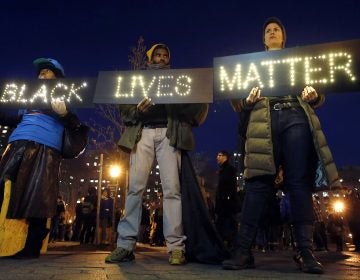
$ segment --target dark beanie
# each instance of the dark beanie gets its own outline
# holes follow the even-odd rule
[[[276,23],[281,28],[283,35],[283,46],[281,47],[285,47],[286,39],[286,31],[284,26],[280,20],[279,18],[275,17],[271,17],[265,20],[263,27],[263,41],[264,43],[265,33],[265,28],[266,28],[268,24],[272,23]],[[265,47],[267,50],[266,46]]]

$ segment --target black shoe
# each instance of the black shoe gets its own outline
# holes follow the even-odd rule
[[[24,250],[24,249],[15,254],[14,255],[8,256],[8,258],[15,259],[36,259],[40,257],[40,251],[38,254],[29,250]]]
[[[305,249],[301,250],[293,257],[294,261],[298,264],[301,270],[306,273],[317,274],[323,274],[324,272],[323,266],[316,259],[312,253],[309,249]]]
[[[233,257],[229,259],[222,262],[222,268],[228,270],[239,270],[244,269],[255,268],[254,262],[254,258],[251,252],[245,253],[238,250],[237,250],[233,256]]]

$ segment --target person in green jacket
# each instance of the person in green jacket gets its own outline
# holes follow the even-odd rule
[[[314,218],[312,200],[312,194],[314,187],[315,171],[318,163],[325,172],[325,176],[328,186],[340,186],[338,174],[330,151],[320,127],[320,123],[313,109],[321,105],[324,101],[324,96],[317,93],[313,87],[307,85],[299,95],[295,96],[261,97],[261,90],[258,86],[251,90],[247,98],[231,101],[235,111],[249,114],[249,120],[246,132],[244,167],[245,187],[246,193],[243,205],[241,224],[238,235],[236,249],[231,259],[223,262],[223,269],[241,269],[254,267],[254,258],[251,252],[251,245],[256,233],[266,200],[271,191],[279,166],[283,166],[284,172],[284,184],[286,188],[286,193],[290,200],[291,208],[291,221],[297,253],[293,258],[303,272],[319,274],[324,272],[323,267],[316,259],[312,252],[312,242]],[[266,20],[263,29],[263,41],[267,52],[284,48],[286,40],[285,28],[278,18],[273,17]]]
[[[182,207],[179,175],[181,150],[189,151],[194,149],[195,143],[191,127],[200,125],[206,118],[208,110],[208,104],[153,104],[150,98],[145,98],[136,105],[120,105],[121,115],[126,127],[118,143],[120,147],[130,153],[129,189],[125,207],[125,214],[118,226],[118,234],[117,247],[111,254],[106,257],[105,262],[112,263],[131,261],[135,258],[133,253],[138,235],[141,218],[142,198],[153,162],[156,156],[159,167],[163,193],[163,228],[167,249],[170,254],[169,263],[173,265],[181,265],[186,263],[184,242],[186,238],[183,231],[182,220]],[[170,50],[165,44],[155,44],[147,53],[149,70],[170,68]]]

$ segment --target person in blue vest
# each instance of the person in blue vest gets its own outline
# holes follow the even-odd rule
[[[13,255],[14,258],[39,258],[42,243],[49,231],[46,226],[47,218],[53,217],[56,213],[56,202],[59,189],[59,168],[62,157],[61,153],[62,149],[63,133],[65,127],[73,129],[79,125],[79,121],[76,115],[67,110],[64,100],[51,100],[51,108],[42,110],[32,109],[26,110],[20,122],[10,136],[7,147],[0,162],[0,196],[4,193],[4,186],[10,182],[11,186],[11,193],[6,218],[21,220],[25,219],[28,225],[28,231],[24,248]],[[64,70],[60,63],[56,60],[51,58],[39,58],[33,62],[39,79],[56,79],[65,77]],[[0,202],[1,204],[4,198],[0,197]]]

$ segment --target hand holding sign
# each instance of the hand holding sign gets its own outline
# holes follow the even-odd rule
[[[51,101],[51,104],[52,110],[60,116],[65,116],[67,114],[67,110],[65,102],[61,99],[55,99]]]
[[[149,109],[150,107],[155,105],[151,100],[151,98],[147,97],[146,97],[140,101],[137,106],[137,110],[141,113],[146,113]]]
[[[260,87],[254,87],[250,92],[247,98],[246,99],[246,104],[249,105],[253,105],[258,101],[264,98],[265,97],[261,97],[261,89],[258,88]]]
[[[309,86],[306,86],[302,92],[301,96],[302,100],[309,103],[315,101],[318,97],[318,95],[316,91],[313,87]]]

